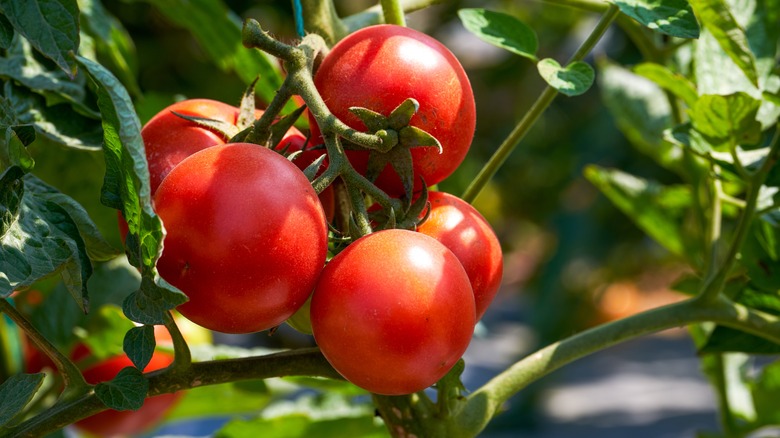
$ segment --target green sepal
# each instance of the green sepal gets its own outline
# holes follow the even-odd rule
[[[236,124],[238,132],[250,127],[255,122],[255,88],[260,76],[257,76],[252,82],[242,95],[237,122]],[[230,138],[237,134],[233,134],[225,137]]]
[[[191,116],[182,114],[175,111],[170,111],[176,116],[218,133],[224,138],[231,138],[235,136],[239,133],[239,128],[228,122],[203,117]]]

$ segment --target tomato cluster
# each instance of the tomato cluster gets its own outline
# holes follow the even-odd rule
[[[278,326],[306,304],[296,316],[296,326],[310,326],[317,344],[330,364],[348,380],[372,392],[382,394],[406,394],[424,389],[443,377],[467,349],[474,327],[495,295],[501,279],[502,259],[499,242],[485,219],[471,205],[447,193],[427,191],[423,184],[436,184],[451,174],[465,157],[475,131],[475,104],[469,80],[456,58],[439,42],[412,29],[382,24],[357,31],[336,44],[320,65],[313,80],[329,111],[355,130],[369,131],[349,108],[360,107],[385,116],[410,97],[420,105],[405,126],[392,125],[392,130],[412,126],[437,138],[442,148],[413,146],[411,153],[414,186],[404,185],[392,160],[382,169],[369,170],[373,152],[351,147],[346,154],[354,170],[366,176],[391,198],[399,198],[408,209],[412,198],[428,199],[428,208],[411,222],[411,229],[385,229],[354,238],[348,245],[329,243],[329,234],[341,243],[353,230],[348,220],[337,221],[323,211],[323,202],[333,206],[333,194],[319,198],[300,168],[313,161],[311,153],[296,166],[280,154],[279,150],[309,150],[304,136],[293,127],[276,151],[250,143],[230,143],[227,137],[178,114],[208,118],[231,124],[237,123],[239,109],[216,101],[190,100],[169,107],[153,118],[142,130],[151,177],[154,206],[166,228],[163,253],[158,262],[159,274],[190,297],[179,309],[184,316],[209,329],[231,333],[255,332]],[[324,134],[312,116],[310,144],[317,144]],[[350,218],[351,199],[335,200]]]

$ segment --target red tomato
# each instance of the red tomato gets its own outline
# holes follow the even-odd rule
[[[474,135],[476,114],[474,96],[467,76],[458,60],[446,47],[431,37],[410,28],[393,25],[378,25],[364,28],[352,33],[335,45],[323,61],[314,78],[315,84],[331,112],[351,127],[360,130],[365,130],[363,123],[349,111],[349,107],[360,106],[387,115],[407,98],[415,98],[420,104],[419,110],[409,123],[426,131],[438,139],[444,148],[441,155],[435,147],[412,148],[415,177],[415,191],[420,189],[420,175],[430,185],[438,183],[451,174],[464,159]],[[392,196],[404,195],[404,191],[400,179],[388,165],[376,180],[377,185]],[[367,167],[368,151],[349,151],[348,156],[355,169],[364,174]],[[319,128],[311,118],[312,138],[319,138]]]
[[[470,341],[475,323],[475,305],[467,274],[453,253],[433,238],[413,231],[393,229],[373,233],[355,241],[330,261],[323,271],[312,298],[311,307],[311,322],[314,336],[323,354],[334,368],[349,381],[371,392],[388,395],[407,394],[425,389],[443,377],[464,353]]]
[[[123,411],[107,410],[81,420],[74,424],[79,428],[101,437],[123,436],[134,435],[144,431],[159,423],[184,393],[171,393],[147,398],[141,408],[135,411]],[[127,356],[123,355],[108,359],[83,371],[84,379],[91,384],[95,384],[112,380],[123,368],[134,366]],[[173,363],[173,355],[161,352],[155,352],[152,357],[144,372],[149,372],[164,368]]]
[[[161,276],[188,295],[190,300],[178,308],[181,314],[203,327],[226,333],[246,333],[264,330],[280,324],[301,307],[313,289],[324,263],[327,249],[327,227],[323,210],[315,192],[301,171],[281,155],[254,144],[237,143],[211,147],[190,156],[173,169],[160,186],[154,198],[155,207],[167,230],[163,253],[157,264]]]
[[[476,304],[477,320],[481,318],[497,293],[503,273],[503,258],[500,243],[489,224],[474,207],[457,197],[443,192],[431,191],[428,197],[431,206],[428,219],[418,227],[417,231],[430,236],[442,243],[454,253],[460,261],[469,277],[472,287]]]

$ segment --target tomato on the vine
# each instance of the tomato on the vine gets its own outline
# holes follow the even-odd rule
[[[324,264],[327,250],[327,226],[323,210],[316,194],[303,173],[286,158],[262,146],[244,143],[237,143],[211,147],[191,155],[174,168],[161,184],[154,196],[155,207],[167,230],[163,252],[157,264],[161,276],[186,294],[190,300],[177,308],[181,314],[203,327],[226,333],[248,333],[268,329],[282,323],[303,304],[312,291]]]
[[[430,210],[427,220],[417,227],[418,232],[431,236],[449,248],[459,259],[470,279],[476,304],[477,320],[481,318],[497,293],[503,273],[503,258],[500,243],[488,222],[484,218],[474,207],[456,196],[442,192],[431,191],[428,195]]]
[[[367,108],[386,116],[407,98],[415,98],[419,103],[419,112],[412,117],[410,123],[436,137],[444,148],[441,155],[435,147],[417,147],[412,149],[415,191],[420,189],[420,176],[429,186],[442,181],[456,169],[465,157],[474,135],[476,114],[474,96],[466,73],[457,59],[445,46],[430,36],[410,28],[393,25],[377,25],[361,29],[347,36],[333,47],[316,72],[314,82],[330,111],[352,128],[365,131],[365,125],[348,109],[355,106]],[[375,183],[393,197],[403,195],[404,191],[400,178],[388,164],[378,177]],[[366,173],[369,153],[365,151],[347,151],[350,161],[359,172]],[[316,122],[311,119],[312,138],[319,138],[320,132]]]
[[[408,394],[428,387],[444,376],[464,353],[470,341],[475,323],[475,304],[468,277],[461,264],[452,252],[433,238],[413,231],[391,229],[370,234],[355,241],[330,261],[323,271],[311,300],[311,321],[314,337],[323,354],[333,367],[349,381],[371,392],[388,395]]]

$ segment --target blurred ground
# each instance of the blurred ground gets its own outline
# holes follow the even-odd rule
[[[507,411],[497,417],[481,436],[487,438],[523,437],[528,438],[682,438],[695,437],[698,431],[717,430],[718,422],[715,397],[711,388],[701,372],[692,342],[683,330],[673,330],[633,341],[605,350],[575,362],[553,373],[540,382],[536,408],[532,413],[517,395],[507,406]],[[534,344],[530,329],[522,323],[527,307],[517,298],[501,295],[483,320],[487,333],[473,341],[465,356],[467,366],[463,377],[467,388],[475,389],[525,354]],[[518,321],[517,308],[522,309]]]

